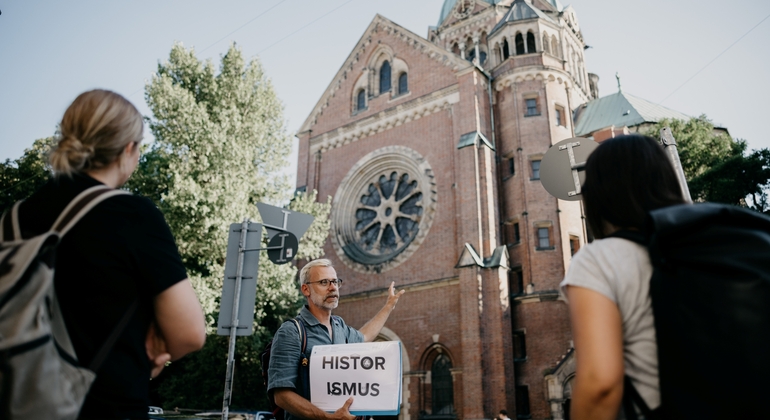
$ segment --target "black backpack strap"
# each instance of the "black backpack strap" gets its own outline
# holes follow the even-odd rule
[[[307,347],[307,336],[306,327],[303,320],[299,317],[294,319],[300,332],[301,346],[301,352],[299,361],[298,372],[299,382],[301,395],[310,401],[310,390],[309,367],[309,357],[306,353]]]
[[[18,213],[19,207],[22,201],[18,201],[9,209],[4,213],[0,222],[0,240],[3,242],[9,242],[21,239],[21,235],[18,220]]]
[[[98,204],[107,199],[116,195],[129,194],[128,192],[114,189],[104,185],[97,185],[81,192],[66,206],[52,226],[51,231],[63,236],[83,217]],[[131,304],[100,348],[87,368],[95,373],[104,361],[119,337],[131,319],[139,304],[139,300],[137,297]],[[58,344],[66,349],[74,349],[67,334],[57,334]],[[14,227],[18,228],[18,215],[12,212]],[[66,330],[62,323],[62,327]]]

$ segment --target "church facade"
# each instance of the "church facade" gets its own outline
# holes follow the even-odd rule
[[[351,325],[360,327],[380,309],[391,281],[406,291],[379,338],[401,341],[404,377],[400,420],[493,418],[501,408],[520,418],[563,419],[567,413],[574,368],[567,307],[557,290],[573,255],[587,240],[579,202],[558,201],[543,189],[539,179],[540,159],[553,143],[576,136],[571,111],[597,97],[595,76],[586,72],[583,56],[585,46],[574,10],[554,0],[445,0],[438,24],[424,38],[379,15],[375,17],[300,129],[297,186],[300,190],[318,190],[320,200],[332,196],[332,228],[324,250],[345,283],[337,312]]]

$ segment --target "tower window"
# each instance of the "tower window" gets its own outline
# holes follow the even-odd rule
[[[578,237],[574,235],[570,235],[569,238],[571,255],[574,256],[576,252],[580,249],[580,242]]]
[[[534,225],[536,236],[536,250],[551,250],[555,249],[554,245],[553,230],[553,223],[550,221],[542,221],[540,222],[536,222]]]
[[[380,69],[380,84],[379,82],[380,92],[378,93],[382,94],[387,92],[391,90],[391,66],[389,62],[385,61],[382,65]]]
[[[518,330],[520,331],[514,331],[512,335],[513,347],[513,353],[514,361],[518,362],[525,361],[527,356],[526,354],[525,335],[524,331]]]
[[[399,95],[403,94],[408,93],[408,78],[407,73],[401,73],[398,79],[398,93]]]
[[[507,39],[504,39],[502,48],[502,52],[503,60],[507,59],[510,55],[510,52],[508,43]]]
[[[515,385],[516,401],[516,410],[517,418],[530,418],[529,390],[527,385]]]
[[[520,239],[519,222],[509,223],[504,224],[505,241],[507,245],[514,245],[520,243]]]
[[[522,267],[517,267],[508,272],[509,288],[509,292],[511,297],[515,297],[524,293],[524,285]]]
[[[550,240],[549,229],[546,227],[541,227],[537,229],[538,239],[538,248],[545,249],[550,247]]]
[[[515,49],[516,55],[526,54],[525,53],[525,48],[524,41],[523,37],[521,33],[517,33],[515,37]]]
[[[525,116],[535,116],[540,115],[538,111],[537,100],[537,98],[529,98],[525,99]]]
[[[541,160],[532,160],[531,162],[532,176],[531,180],[539,180],[540,178],[540,168]]]
[[[507,159],[508,167],[508,176],[514,176],[515,174],[515,159],[512,157]]]
[[[365,109],[366,109],[366,92],[363,88],[358,92],[357,96],[356,107],[356,111],[361,111]]]
[[[535,39],[534,35],[532,32],[528,32],[527,35],[527,53],[532,53],[536,52]]]
[[[566,116],[565,109],[562,107],[557,105],[555,108],[555,113],[556,125],[565,127],[567,126],[566,121]]]

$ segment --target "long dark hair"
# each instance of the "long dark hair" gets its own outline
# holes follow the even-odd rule
[[[647,213],[658,208],[685,203],[674,169],[665,151],[653,138],[637,134],[618,136],[604,142],[589,156],[586,165],[586,176],[582,191],[588,227],[598,240],[607,236],[607,223],[620,228],[628,228],[643,229]]]

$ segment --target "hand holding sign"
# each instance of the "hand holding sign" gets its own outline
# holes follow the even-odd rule
[[[349,409],[353,402],[353,397],[349,397],[343,405],[343,406],[336,410],[333,416],[334,419],[343,420],[354,420],[356,417],[349,412]]]

